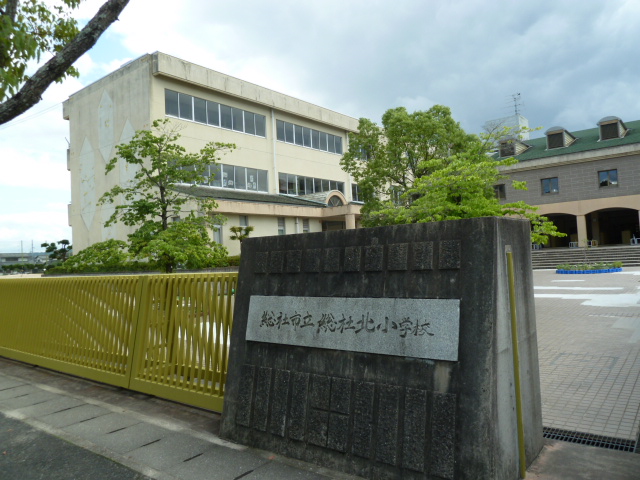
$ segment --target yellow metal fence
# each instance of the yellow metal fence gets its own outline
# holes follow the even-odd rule
[[[20,279],[0,281],[0,355],[64,372],[216,411],[222,411],[237,273],[209,273],[205,274],[79,277]]]

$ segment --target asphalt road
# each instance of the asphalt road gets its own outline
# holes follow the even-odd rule
[[[9,418],[0,413],[0,479],[5,480],[140,480],[149,478],[143,475],[104,457],[34,428],[23,422]]]

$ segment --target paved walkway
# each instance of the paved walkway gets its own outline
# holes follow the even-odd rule
[[[290,479],[307,480],[350,479],[354,477],[225,441],[218,437],[220,415],[162,400],[154,397],[69,376],[30,366],[0,357],[0,480],[56,479],[112,479],[116,480],[150,478],[161,480],[225,480]]]
[[[217,436],[220,418],[216,414],[165,401],[149,396],[64,375],[0,358],[0,476],[1,480],[60,479],[141,479],[176,480],[297,479],[301,480],[352,479],[356,477],[226,442]],[[545,271],[534,272],[543,404],[543,422],[545,426],[631,439],[638,435],[640,400],[640,294],[640,269],[627,269],[622,274],[561,276]],[[540,480],[632,480],[640,477],[640,455],[548,440],[542,453],[529,470],[526,478]]]
[[[640,430],[640,268],[626,268],[624,272],[609,274],[588,274],[558,275],[551,271],[534,271],[534,281],[542,397],[543,424],[547,427],[636,441]]]

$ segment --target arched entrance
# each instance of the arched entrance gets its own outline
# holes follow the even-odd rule
[[[578,235],[576,219],[575,215],[565,214],[545,214],[544,216],[554,223],[559,232],[565,233],[567,237],[549,237],[549,242],[546,246],[552,248],[569,247],[569,242],[578,242]]]
[[[587,231],[588,238],[597,240],[599,245],[615,245],[619,244],[630,245],[631,236],[640,237],[639,220],[638,211],[634,209],[622,208],[610,208],[592,212],[586,215]]]

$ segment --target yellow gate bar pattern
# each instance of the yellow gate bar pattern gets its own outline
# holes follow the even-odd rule
[[[237,273],[192,274],[14,279],[0,281],[0,355],[102,382],[123,387],[216,411],[222,410]]]

